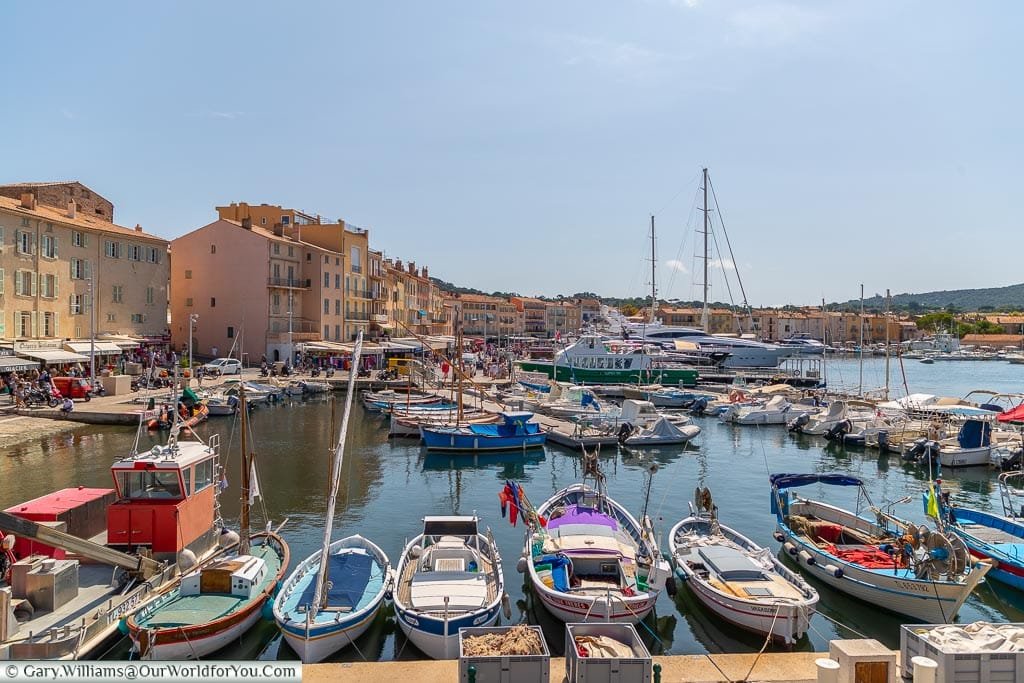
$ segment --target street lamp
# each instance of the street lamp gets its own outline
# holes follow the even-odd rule
[[[188,364],[190,375],[192,374],[192,363],[193,341],[193,325],[198,322],[199,316],[198,314],[189,314],[189,330],[188,353]]]

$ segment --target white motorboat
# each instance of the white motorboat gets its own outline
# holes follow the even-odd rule
[[[459,629],[470,627],[489,627],[497,621],[505,594],[501,562],[497,547],[490,536],[478,532],[478,519],[474,516],[432,516],[423,518],[423,532],[407,544],[398,565],[394,604],[397,621],[405,636],[427,656],[436,659],[451,659],[459,656]]]
[[[632,448],[641,447],[651,447],[684,444],[697,437],[701,432],[701,427],[690,424],[678,426],[667,418],[663,416],[647,428],[633,427],[627,432],[620,432],[619,443],[624,446]]]
[[[760,425],[785,424],[791,416],[792,405],[783,395],[775,395],[766,404],[758,406],[742,406],[735,403],[719,415],[720,421],[743,425]]]
[[[669,535],[668,548],[675,572],[697,599],[709,610],[725,621],[763,636],[771,635],[772,639],[790,647],[803,637],[809,628],[819,597],[817,593],[800,575],[786,567],[767,549],[761,547],[740,533],[720,524],[717,517],[717,509],[707,488],[698,488],[695,497],[696,507],[691,503],[691,515],[674,526]]]

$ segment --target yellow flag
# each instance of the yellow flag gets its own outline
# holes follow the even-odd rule
[[[939,517],[939,508],[934,485],[933,484],[929,486],[929,491],[926,514],[931,517],[938,519]]]

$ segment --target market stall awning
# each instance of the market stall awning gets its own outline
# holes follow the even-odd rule
[[[17,372],[23,372],[38,368],[40,364],[36,361],[15,357],[0,357],[0,373]]]
[[[52,363],[86,362],[90,360],[88,356],[62,350],[18,350],[20,356]]]
[[[97,341],[94,344],[96,355],[117,355],[122,353],[122,348],[115,343],[108,341]],[[77,353],[88,355],[91,353],[91,348],[92,344],[88,341],[75,341],[64,343],[65,350]]]
[[[127,336],[109,334],[107,335],[103,335],[103,341],[115,344],[121,349],[132,349],[139,348],[141,339]]]

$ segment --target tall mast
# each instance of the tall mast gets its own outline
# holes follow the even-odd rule
[[[331,487],[325,519],[325,527],[318,575],[311,609],[318,613],[322,608],[326,599],[326,586],[328,578],[331,537],[337,497],[339,491],[345,444],[355,385],[358,366],[362,350],[363,332],[360,330],[354,347],[346,396],[339,437],[333,459]]]
[[[885,400],[889,400],[890,370],[890,338],[889,327],[891,303],[890,290],[886,289],[886,296],[885,325],[886,328],[885,337],[886,350],[885,353]]]
[[[250,491],[251,487],[250,474],[252,461],[247,446],[247,409],[244,382],[239,382],[240,418],[241,482],[240,528],[239,555],[248,554],[250,546]]]
[[[457,366],[460,371],[453,374],[458,376],[457,389],[457,424],[461,424],[464,418],[463,391],[463,376],[465,373],[464,367],[462,307],[458,306],[455,310],[457,330],[456,339],[457,352],[458,356],[457,361]]]
[[[656,262],[655,239],[655,217],[651,214],[651,305],[650,322],[654,324],[656,313]]]
[[[859,325],[860,330],[859,334],[859,396],[863,396],[863,382],[864,330],[864,285],[861,283]]]
[[[703,177],[703,244],[704,248],[703,265],[703,305],[701,319],[701,325],[704,332],[709,332],[709,322],[708,299],[709,285],[708,281],[709,271],[709,218],[708,195],[708,169],[704,168],[702,173]]]

